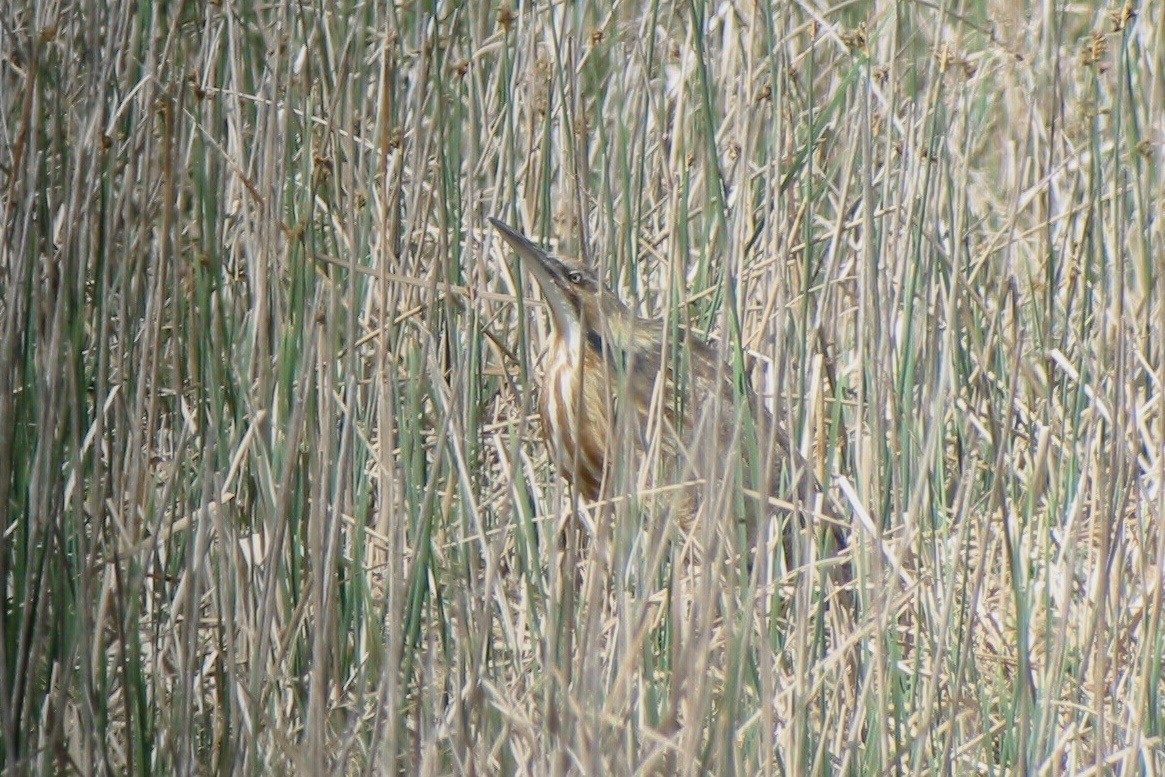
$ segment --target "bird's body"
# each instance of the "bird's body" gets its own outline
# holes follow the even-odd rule
[[[539,284],[551,312],[552,328],[543,363],[541,411],[546,442],[555,465],[583,498],[592,502],[629,488],[644,452],[658,449],[662,463],[678,481],[693,484],[724,477],[730,456],[749,449],[763,466],[743,455],[738,460],[746,492],[753,495],[748,513],[765,512],[765,498],[777,485],[774,468],[791,461],[797,464],[800,498],[817,491],[816,479],[792,449],[785,434],[751,391],[738,389],[717,350],[683,328],[666,328],[662,322],[637,316],[597,279],[597,275],[587,265],[550,255],[500,221],[491,219]]]
[[[583,350],[581,340],[555,342],[548,349],[548,359],[543,372],[543,389],[540,400],[544,435],[555,464],[575,486],[583,497],[593,501],[599,498],[602,488],[602,467],[607,455],[609,428],[607,400],[597,389],[594,381],[590,381],[590,392],[584,375],[598,373],[603,367],[600,355]]]
[[[675,459],[677,434],[685,431],[686,423],[676,423],[677,405],[685,399],[677,396],[677,381],[672,369],[663,365],[661,325],[635,316],[625,308],[607,311],[602,319],[592,322],[585,332],[568,331],[564,336],[556,329],[546,350],[541,405],[544,433],[556,465],[584,498],[593,501],[610,492],[616,476],[613,464],[622,460],[624,472],[632,472],[629,459],[646,451],[655,426],[661,430],[657,438],[667,460]],[[702,355],[696,363],[710,366],[711,361]]]

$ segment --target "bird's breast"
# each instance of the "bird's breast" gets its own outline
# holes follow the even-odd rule
[[[603,467],[609,443],[610,421],[608,392],[609,385],[602,361],[587,348],[572,347],[568,341],[557,341],[549,350],[545,364],[542,384],[541,411],[545,437],[554,463],[585,499],[594,500],[599,497],[603,475]]]

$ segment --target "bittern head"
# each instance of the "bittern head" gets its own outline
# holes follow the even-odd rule
[[[579,342],[597,328],[604,328],[604,322],[625,319],[629,312],[615,295],[604,287],[594,270],[582,262],[556,257],[536,245],[520,233],[496,218],[488,219],[499,231],[521,259],[523,265],[536,280],[550,309],[554,327],[558,335],[572,342]]]

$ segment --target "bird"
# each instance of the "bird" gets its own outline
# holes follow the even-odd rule
[[[592,503],[617,495],[637,469],[628,465],[628,457],[641,456],[656,439],[668,465],[680,482],[698,483],[705,478],[724,477],[726,455],[740,450],[749,537],[753,537],[761,515],[773,504],[779,471],[763,472],[763,463],[772,462],[773,469],[792,464],[794,496],[810,506],[823,492],[810,466],[791,444],[787,434],[747,385],[741,386],[717,348],[685,327],[669,328],[663,321],[639,316],[602,282],[595,269],[583,262],[550,254],[500,219],[488,219],[520,259],[521,266],[534,279],[550,312],[550,332],[542,359],[539,405],[545,444],[556,468],[582,499]],[[837,551],[846,546],[845,533],[838,509],[822,498],[824,516]],[[792,553],[788,528],[783,539],[787,558]],[[686,511],[692,512],[696,498],[685,498]],[[773,455],[765,455],[765,446],[773,446]]]

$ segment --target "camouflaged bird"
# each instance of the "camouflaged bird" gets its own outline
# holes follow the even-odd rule
[[[779,468],[791,464],[798,486],[791,491],[811,509],[821,489],[809,466],[790,444],[788,436],[747,386],[739,389],[716,349],[683,328],[668,330],[661,321],[639,317],[600,281],[594,270],[583,263],[550,255],[500,220],[489,219],[521,259],[522,265],[535,279],[551,312],[551,333],[543,360],[540,407],[545,440],[555,466],[583,499],[593,502],[623,493],[631,484],[617,480],[638,474],[641,455],[657,440],[665,465],[677,483],[693,483],[683,502],[686,511],[694,511],[696,487],[703,478],[716,482],[731,472],[726,465],[729,455],[739,450],[750,539],[764,504],[780,482]],[[846,545],[836,511],[828,503],[824,506],[837,547]]]

